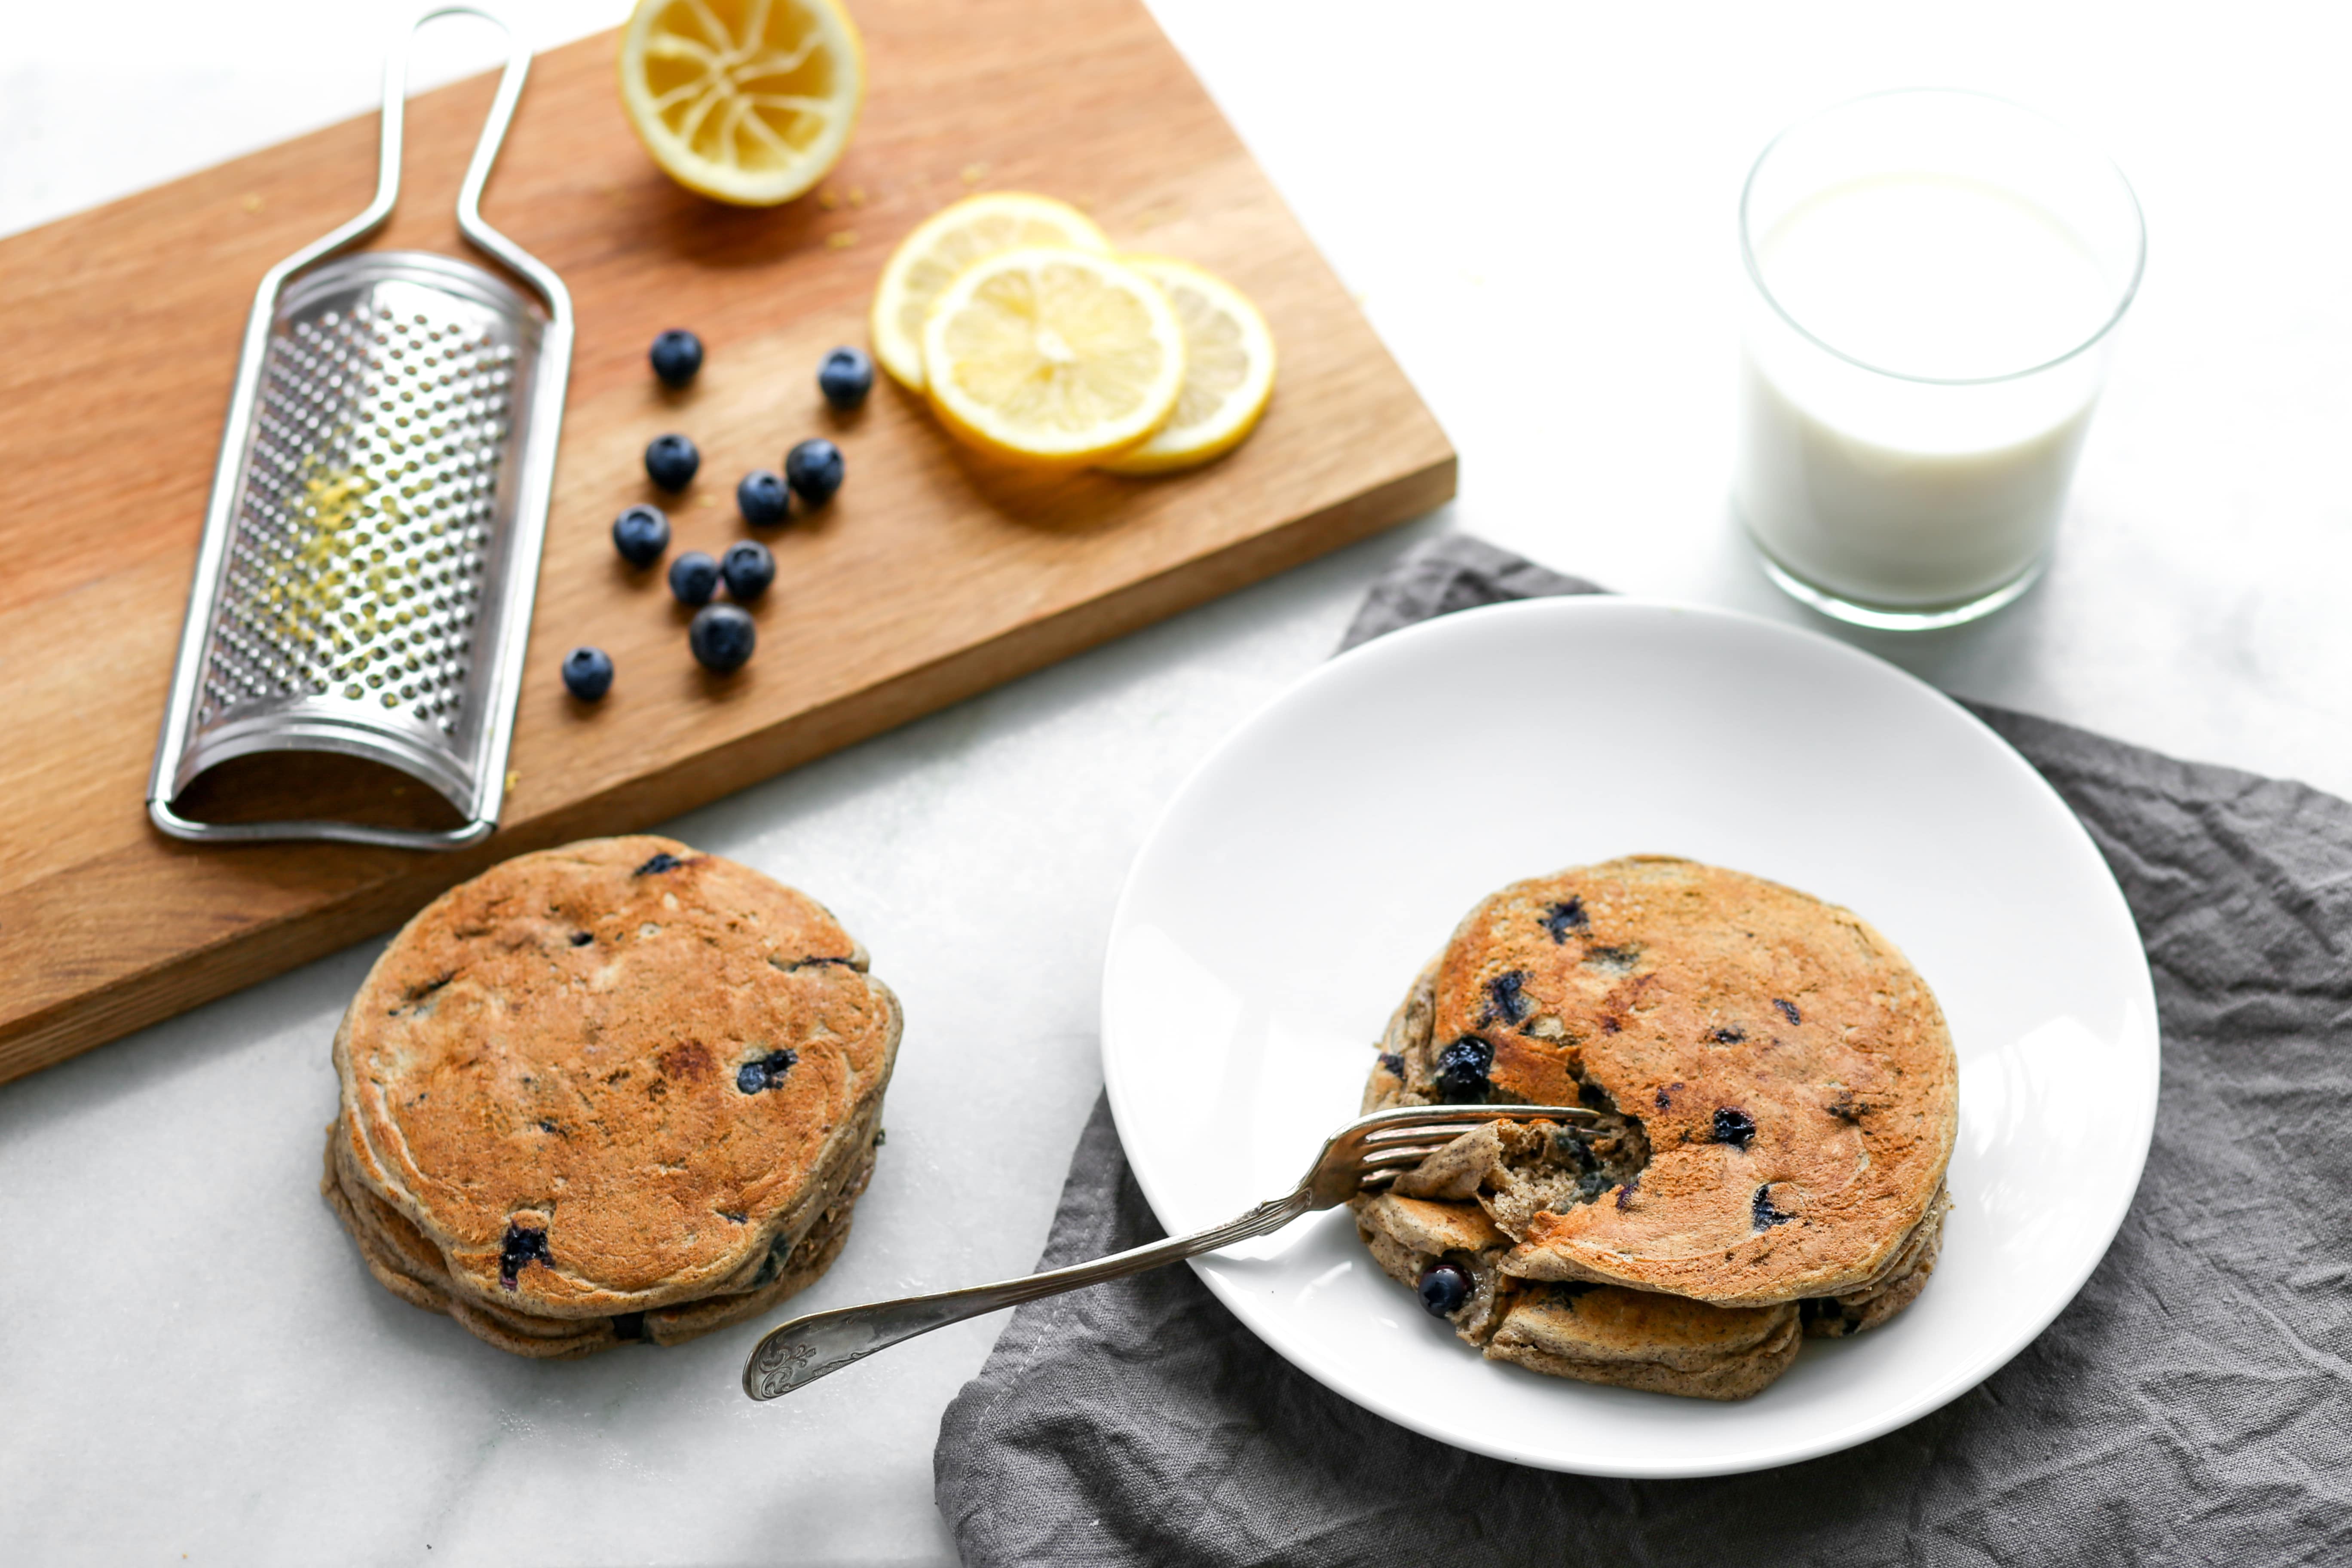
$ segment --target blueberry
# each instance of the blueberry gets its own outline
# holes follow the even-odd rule
[[[1380,1054],[1379,1060],[1383,1069],[1401,1079],[1405,1077],[1406,1064],[1402,1055],[1384,1052]]]
[[[754,527],[772,527],[789,521],[790,492],[783,479],[772,470],[754,469],[739,481],[736,493],[739,510],[746,522]]]
[[[667,386],[680,389],[692,382],[703,363],[704,352],[702,342],[694,332],[682,330],[669,330],[660,333],[652,343],[649,358],[656,374]]]
[[[1792,1220],[1799,1216],[1778,1210],[1770,1199],[1769,1189],[1771,1183],[1759,1184],[1751,1197],[1751,1215],[1754,1230],[1760,1231]]]
[[[696,659],[712,671],[725,673],[739,669],[751,657],[756,645],[756,629],[749,614],[734,605],[714,604],[698,610],[689,628],[689,645]]]
[[[502,1237],[500,1252],[500,1278],[502,1285],[509,1290],[517,1288],[519,1274],[531,1262],[552,1265],[545,1229],[524,1226],[511,1220]]]
[[[767,546],[753,541],[743,541],[731,545],[719,566],[729,595],[740,603],[751,603],[761,597],[772,583],[775,574],[775,561]]]
[[[1486,1041],[1474,1036],[1465,1036],[1445,1047],[1437,1058],[1436,1087],[1445,1103],[1484,1102],[1489,1091],[1488,1072],[1492,1063],[1493,1047]]]
[[[1487,1005],[1482,1023],[1499,1022],[1515,1025],[1528,1015],[1530,1005],[1523,994],[1524,986],[1533,977],[1529,972],[1514,970],[1496,976],[1487,984]]]
[[[817,381],[827,402],[836,410],[846,412],[858,408],[869,395],[874,380],[874,366],[868,355],[857,348],[845,346],[831,351],[821,363]]]
[[[616,550],[631,565],[641,568],[653,564],[667,550],[670,538],[670,527],[665,512],[647,504],[628,507],[615,519],[612,532]]]
[[[683,553],[673,562],[668,572],[668,582],[673,594],[681,604],[702,606],[709,602],[719,584],[720,574],[719,563],[705,552],[692,551]]]
[[[1801,1016],[1795,1005],[1784,999],[1776,998],[1771,1005],[1793,1026],[1801,1025]]]
[[[573,649],[566,656],[562,668],[562,679],[569,691],[581,700],[593,702],[603,698],[610,689],[614,676],[614,665],[608,655],[600,648],[583,646]]]
[[[1756,1133],[1756,1126],[1752,1118],[1745,1111],[1735,1108],[1723,1108],[1714,1111],[1712,1121],[1713,1142],[1733,1144],[1744,1151],[1749,1146]]]
[[[1456,1263],[1440,1261],[1432,1264],[1421,1274],[1416,1289],[1425,1309],[1436,1317],[1450,1317],[1467,1302],[1473,1291],[1473,1283],[1467,1271]]]
[[[1570,931],[1589,929],[1590,921],[1580,896],[1572,896],[1566,900],[1550,904],[1538,922],[1550,935],[1555,944],[1563,944]]]
[[[633,871],[633,877],[665,873],[677,868],[685,862],[665,851],[658,852]]]
[[[698,468],[699,455],[694,444],[684,436],[672,433],[656,437],[646,448],[644,460],[647,475],[657,487],[673,492],[684,489],[692,480]]]
[[[845,458],[837,447],[828,439],[817,438],[798,443],[787,455],[784,474],[792,489],[810,507],[823,506],[841,488],[845,473]]]
[[[743,1064],[739,1069],[736,1079],[739,1091],[746,1095],[754,1094],[782,1083],[790,1068],[797,1062],[797,1053],[787,1047]]]

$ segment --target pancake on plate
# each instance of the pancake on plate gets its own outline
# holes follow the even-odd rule
[[[1466,1135],[1397,1182],[1392,1195],[1357,1201],[1358,1226],[1392,1276],[1449,1260],[1473,1282],[1469,1300],[1448,1318],[1488,1354],[1572,1376],[1715,1397],[1740,1397],[1766,1384],[1793,1358],[1798,1331],[1832,1338],[1877,1326],[1918,1295],[1933,1268],[1948,1202],[1942,1185],[1957,1128],[1957,1061],[1934,995],[1891,943],[1853,913],[1769,881],[1680,859],[1639,856],[1515,884],[1480,902],[1418,979],[1389,1026],[1364,1107],[1453,1102],[1582,1104],[1601,1113],[1591,1129],[1506,1122]]]

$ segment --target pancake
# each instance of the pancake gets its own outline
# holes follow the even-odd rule
[[[1678,859],[1641,856],[1517,883],[1479,903],[1391,1018],[1366,1106],[1450,1102],[1580,1103],[1602,1110],[1611,1159],[1514,1174],[1498,1144],[1486,1158],[1485,1201],[1514,1242],[1497,1268],[1518,1279],[1618,1285],[1740,1309],[1827,1298],[1864,1308],[1933,1263],[1957,1120],[1957,1064],[1936,998],[1893,945],[1853,913],[1759,879]],[[1871,1314],[1813,1309],[1825,1331]]]
[[[635,1339],[667,1343],[761,1311],[822,1273],[847,1235],[849,1205],[866,1183],[902,1021],[895,995],[868,973],[866,955],[820,904],[756,872],[660,837],[589,841],[508,861],[442,896],[407,924],[369,973],[335,1037],[342,1110],[331,1133],[328,1195],[386,1288],[519,1354],[576,1354]]]

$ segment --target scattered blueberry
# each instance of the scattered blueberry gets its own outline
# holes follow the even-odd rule
[[[761,597],[772,583],[776,570],[773,556],[765,545],[754,541],[741,541],[731,546],[721,560],[720,572],[730,595],[740,603],[751,603]]]
[[[616,550],[632,566],[642,568],[654,564],[667,550],[670,538],[670,526],[664,511],[649,505],[633,505],[619,514],[611,531]]]
[[[1469,1274],[1458,1264],[1440,1260],[1424,1268],[1418,1281],[1418,1293],[1425,1309],[1435,1316],[1449,1317],[1467,1302],[1472,1293],[1473,1284]]]
[[[1733,1044],[1744,1042],[1747,1037],[1744,1030],[1736,1026],[1715,1028],[1711,1033],[1711,1037],[1716,1043]]]
[[[652,343],[649,358],[656,375],[670,388],[683,388],[694,379],[703,363],[704,352],[701,341],[691,331],[669,330],[660,333]]]
[[[1406,1064],[1402,1055],[1384,1052],[1380,1054],[1379,1059],[1382,1068],[1402,1080],[1405,1077]]]
[[[616,1339],[624,1341],[642,1341],[645,1337],[645,1313],[640,1311],[614,1315],[610,1321]]]
[[[1791,1026],[1801,1025],[1801,1016],[1796,1005],[1787,1000],[1775,998],[1772,1005],[1784,1016]]]
[[[1484,1102],[1489,1090],[1488,1072],[1493,1060],[1493,1047],[1486,1041],[1474,1036],[1465,1036],[1446,1046],[1437,1058],[1436,1087],[1445,1103]]]
[[[1778,1210],[1771,1202],[1769,1192],[1770,1183],[1758,1185],[1751,1199],[1751,1214],[1754,1228],[1759,1231],[1795,1219],[1795,1215]]]
[[[870,392],[874,379],[874,365],[869,356],[859,349],[845,346],[831,351],[821,363],[817,381],[827,402],[836,410],[846,412],[859,408]]]
[[[602,699],[610,689],[614,676],[614,665],[608,655],[599,647],[583,646],[571,650],[562,665],[562,676],[568,691],[583,701],[593,702]]]
[[[841,487],[846,471],[841,450],[830,440],[814,438],[796,444],[787,454],[784,474],[791,488],[809,507],[823,506]]]
[[[788,1071],[797,1062],[797,1052],[786,1047],[744,1064],[739,1069],[736,1081],[740,1092],[747,1095],[755,1094],[782,1082]]]
[[[1555,944],[1564,943],[1569,931],[1588,929],[1591,921],[1579,896],[1572,896],[1565,901],[1550,904],[1538,922],[1550,934]]]
[[[739,669],[751,657],[756,645],[756,629],[749,614],[738,606],[727,604],[708,605],[697,613],[689,628],[689,644],[696,660],[715,672],[727,673]]]
[[[699,453],[692,441],[681,435],[673,433],[661,436],[649,444],[645,454],[645,465],[648,477],[658,488],[674,492],[684,489],[693,479],[699,465]]]
[[[782,477],[772,470],[755,469],[744,476],[737,487],[736,496],[740,511],[746,522],[754,527],[773,527],[789,521],[790,491]]]
[[[572,933],[570,939],[571,946],[579,947],[592,944],[594,939],[592,932],[583,931]]]
[[[1523,988],[1532,976],[1528,972],[1514,970],[1496,976],[1487,984],[1487,1005],[1482,1023],[1498,1022],[1515,1024],[1525,1018],[1531,1005],[1523,994]]]
[[[691,551],[683,553],[673,562],[668,572],[668,584],[676,598],[682,604],[699,606],[708,604],[716,591],[720,579],[720,569],[718,562],[706,552]]]
[[[1749,1146],[1756,1133],[1756,1123],[1747,1112],[1735,1108],[1723,1108],[1714,1111],[1712,1121],[1713,1141],[1723,1143],[1731,1143],[1744,1151]]]
[[[500,1252],[500,1279],[503,1286],[511,1291],[517,1288],[519,1275],[531,1261],[552,1265],[545,1229],[524,1226],[511,1220],[502,1237]]]
[[[677,868],[685,862],[666,852],[658,852],[633,871],[633,877],[664,873]]]

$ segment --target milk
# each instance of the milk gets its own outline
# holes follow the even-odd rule
[[[1748,241],[1757,280],[1745,339],[1741,430],[1733,491],[1738,510],[1767,555],[1806,586],[1876,609],[1930,611],[1969,603],[2026,580],[2050,547],[2100,386],[2103,355],[2085,352],[2117,311],[2120,286],[2090,247],[2049,210],[2000,185],[1951,174],[1889,172],[1843,180],[1795,202]]]

